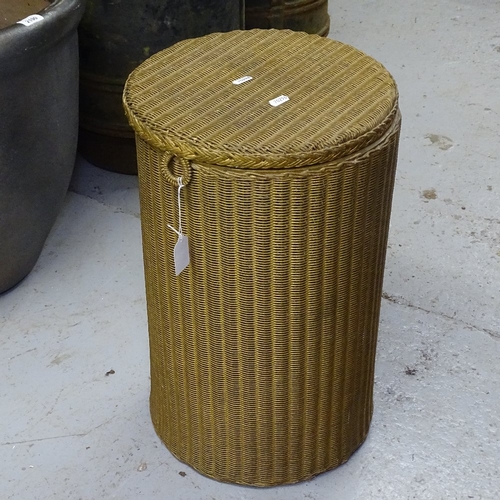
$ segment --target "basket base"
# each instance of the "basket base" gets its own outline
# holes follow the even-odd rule
[[[345,463],[359,450],[366,440],[369,433],[369,425],[368,430],[357,444],[352,450],[349,455],[330,467],[320,469],[304,476],[291,478],[285,481],[267,482],[261,482],[257,481],[253,482],[246,481],[235,477],[228,477],[222,474],[213,474],[197,466],[184,458],[169,446],[160,433],[161,432],[151,414],[153,427],[157,435],[161,441],[173,456],[180,462],[188,466],[197,472],[206,477],[223,483],[262,488],[289,485],[310,480],[321,474],[331,471],[339,467]]]

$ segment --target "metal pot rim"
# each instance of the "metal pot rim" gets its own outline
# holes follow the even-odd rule
[[[34,59],[41,52],[58,43],[76,29],[84,12],[84,0],[55,0],[52,4],[38,13],[43,16],[43,20],[29,26],[16,23],[0,30],[0,74],[7,70],[17,68],[22,61]]]

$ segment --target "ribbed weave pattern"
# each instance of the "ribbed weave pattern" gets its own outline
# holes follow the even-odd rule
[[[134,71],[125,84],[124,95],[125,108],[135,132],[153,146],[187,159],[241,168],[289,168],[321,163],[344,157],[368,146],[383,136],[397,115],[397,89],[389,73],[375,60],[353,47],[314,35],[283,30],[252,30],[243,32],[217,33],[198,39],[185,40],[152,56]],[[286,94],[291,101],[277,107],[271,107],[267,101]],[[253,80],[236,86],[231,82],[243,76],[252,76]]]
[[[162,171],[172,151],[164,148],[169,141],[178,141],[178,130],[158,127],[148,136],[149,119],[133,114],[136,96],[140,102],[145,87],[130,85],[125,101],[133,125],[141,124],[137,137],[143,240],[151,355],[151,412],[156,431],[174,455],[204,474],[223,481],[260,486],[294,483],[344,463],[366,438],[371,420],[374,366],[383,275],[400,124],[395,87],[392,82],[393,99],[373,124],[375,129],[391,115],[392,120],[372,143],[348,156],[320,164],[296,167],[297,150],[307,151],[307,135],[298,127],[301,147],[292,147],[296,138],[288,135],[291,167],[279,169],[272,159],[264,168],[235,168],[210,162],[191,161],[191,182],[181,190],[184,232],[189,236],[191,263],[177,278],[174,272],[173,249],[178,237],[166,224],[178,227],[177,189],[166,181]],[[172,179],[186,174],[186,160],[174,160],[170,166]],[[203,158],[209,158],[211,145],[198,139]],[[334,135],[331,148],[340,156],[341,144]],[[344,133],[361,144],[359,129]],[[225,117],[227,128],[239,119],[237,114]],[[169,110],[170,96],[167,92],[162,110]],[[333,131],[340,113],[330,115]],[[288,142],[276,132],[275,144]],[[224,127],[214,122],[215,135]],[[247,158],[247,151],[239,151],[240,158]],[[269,133],[263,123],[262,138]],[[354,79],[351,92],[358,92]],[[161,57],[154,64],[161,69]],[[237,156],[225,152],[234,162]],[[154,137],[161,137],[161,148]],[[203,51],[203,38],[198,50]]]

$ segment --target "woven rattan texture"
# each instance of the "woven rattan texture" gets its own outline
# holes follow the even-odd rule
[[[177,237],[166,225],[179,223],[176,208],[177,190],[164,180],[160,172],[161,154],[139,139],[138,146],[142,223],[151,353],[151,412],[156,430],[173,454],[206,475],[224,481],[265,486],[299,481],[344,463],[365,439],[371,418],[374,363],[391,198],[396,162],[398,121],[388,135],[375,149],[354,161],[291,171],[270,171],[249,175],[234,169],[194,164],[191,184],[183,190],[184,226],[190,239],[191,264],[179,277],[175,277],[172,250]]]
[[[132,73],[125,86],[124,95],[125,108],[136,133],[149,143],[184,158],[240,168],[281,168],[302,166],[329,161],[348,155],[370,145],[383,135],[392,123],[397,112],[397,90],[391,75],[376,61],[353,47],[314,35],[283,30],[252,30],[243,32],[217,33],[198,39],[184,41],[153,56]],[[291,100],[275,109],[267,102],[281,95],[287,95]],[[234,85],[231,81],[247,75],[254,79],[240,85]]]
[[[373,377],[384,266],[400,126],[396,89],[386,71],[366,56],[359,56],[370,78],[360,68],[350,77],[341,101],[333,90],[338,109],[322,113],[310,95],[311,108],[295,74],[293,103],[304,109],[291,112],[291,124],[278,106],[274,120],[261,109],[248,119],[232,98],[230,107],[217,93],[227,96],[220,79],[197,62],[198,46],[219,39],[215,36],[180,44],[182,59],[175,65],[168,56],[163,70],[160,56],[145,64],[127,84],[125,102],[132,125],[136,128],[151,359],[151,413],[156,432],[176,457],[208,476],[224,481],[260,486],[294,483],[340,465],[359,447],[368,433],[373,407]],[[218,42],[221,55],[211,49],[212,58],[230,62],[222,56],[236,46],[240,51],[254,43],[258,46],[248,64],[259,69],[274,52],[277,62],[286,59],[295,72],[309,74],[302,84],[321,81],[323,89],[336,88],[339,69],[316,78],[323,65],[313,59],[314,72],[297,63],[295,55],[303,46],[292,43],[297,35],[313,54],[334,51],[340,68],[357,67],[358,60],[346,63],[347,56],[361,53],[312,35],[255,32],[237,32],[233,43]],[[179,227],[176,180],[180,175],[187,186],[181,189],[182,224],[190,242],[191,264],[176,278],[172,252],[178,236],[167,226]],[[173,83],[159,81],[178,78],[180,87],[197,111],[191,117]],[[378,84],[385,91],[366,92],[365,84],[379,79],[371,68],[383,73]],[[199,113],[210,94],[199,94],[206,82],[214,96],[205,114]],[[317,149],[321,143],[332,158],[318,165]],[[225,73],[224,81],[251,71],[234,69]],[[262,96],[274,97],[277,92],[264,88]],[[270,36],[271,53],[261,40]],[[304,117],[304,128],[299,127],[298,115]],[[248,43],[236,43],[238,37],[246,38]],[[335,63],[325,59],[325,68]]]

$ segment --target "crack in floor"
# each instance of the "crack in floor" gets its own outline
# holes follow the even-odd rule
[[[84,433],[80,433],[49,437],[34,439],[24,440],[20,441],[6,442],[0,443],[0,446],[14,445],[23,444],[33,443],[38,442],[50,440],[60,439],[72,437],[84,437],[86,436],[90,433],[88,432]]]
[[[0,443],[0,446],[24,444],[39,442],[43,441],[59,439],[63,439],[71,437],[85,437],[107,424],[118,416],[114,415],[108,419],[100,424],[99,424],[88,431],[83,433],[77,433],[57,436],[47,437],[35,439],[23,440],[19,441],[7,442]]]
[[[381,297],[389,302],[407,307],[418,310],[423,312],[441,317],[461,324],[467,328],[472,330],[476,330],[485,333],[491,337],[495,339],[500,339],[500,333],[486,328],[483,328],[467,322],[456,317],[441,312],[429,310],[411,303],[411,302],[401,296],[391,295],[386,292],[383,292]]]
[[[117,206],[109,204],[94,197],[88,194],[78,191],[73,187],[69,187],[68,191],[73,193],[79,195],[96,202],[102,205],[107,208],[112,209],[116,213],[120,213],[132,216],[132,217],[140,219],[140,215],[141,214],[125,210]]]

